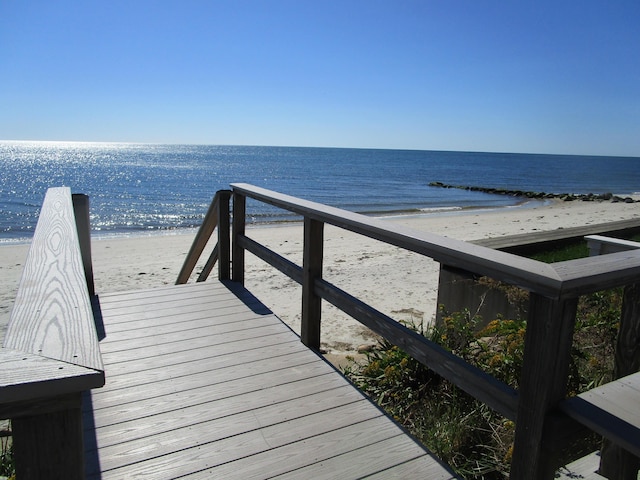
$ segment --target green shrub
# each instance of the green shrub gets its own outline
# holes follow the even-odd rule
[[[382,339],[377,348],[367,353],[363,363],[353,362],[345,368],[345,373],[360,388],[460,475],[465,478],[508,479],[515,425],[422,365],[396,346]],[[409,327],[514,388],[518,388],[523,359],[526,322],[519,319],[494,319],[481,329],[482,319],[465,311],[442,315],[442,326],[424,331],[423,326]],[[621,304],[621,290],[611,290],[580,298],[573,345],[568,392],[574,394],[589,389],[611,379],[615,344]]]
[[[15,467],[13,457],[13,448],[11,438],[12,437],[8,435],[4,435],[5,432],[3,430],[3,434],[0,438],[0,476],[12,478],[15,474]]]

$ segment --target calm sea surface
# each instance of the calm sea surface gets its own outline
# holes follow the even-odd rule
[[[199,225],[215,192],[235,182],[245,182],[338,207],[371,215],[415,214],[467,208],[496,208],[516,205],[520,199],[469,191],[429,187],[429,182],[437,181],[450,184],[541,191],[549,193],[599,193],[630,194],[640,192],[640,158],[391,150],[273,147],[120,144],[106,143],[10,142],[0,142],[0,242],[13,242],[29,238],[32,234],[46,189],[51,186],[70,186],[74,193],[86,193],[91,197],[92,226],[96,235],[129,234],[191,227]],[[265,205],[248,202],[248,218],[254,222],[273,222],[293,219],[289,214]]]

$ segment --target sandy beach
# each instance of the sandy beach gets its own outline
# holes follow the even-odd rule
[[[438,264],[428,259],[334,227],[326,227],[324,275],[328,280],[383,312],[399,320],[431,321],[436,311]],[[468,211],[443,215],[389,217],[385,221],[462,240],[469,240],[609,222],[640,217],[640,204],[628,203],[552,201],[532,207],[505,208],[486,211]],[[102,293],[156,287],[174,283],[196,231],[182,233],[125,238],[96,238],[92,243],[94,274],[97,294]],[[297,284],[252,255],[247,254],[246,286],[296,332],[300,330],[301,289]],[[347,352],[376,341],[362,325],[325,303],[323,307],[322,342],[327,352]],[[4,336],[29,245],[1,245],[0,253],[0,337]],[[289,225],[248,228],[248,235],[300,265],[302,257],[302,224]]]

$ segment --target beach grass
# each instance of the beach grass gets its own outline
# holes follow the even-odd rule
[[[422,365],[396,346],[382,339],[376,348],[365,354],[364,360],[351,362],[343,368],[344,373],[361,389],[427,447],[447,463],[463,478],[508,479],[515,428],[514,422],[503,417]],[[511,386],[517,389],[523,360],[526,320],[497,318],[485,324],[481,317],[464,311],[445,314],[441,326],[424,329],[422,325],[412,325],[415,330],[474,365]],[[580,297],[573,345],[568,388],[569,395],[574,395],[610,381],[613,375],[613,360],[622,296],[621,290],[617,289]],[[599,449],[599,439],[594,435],[584,440],[577,455]]]

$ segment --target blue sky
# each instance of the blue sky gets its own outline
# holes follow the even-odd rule
[[[332,1],[76,0],[0,0],[0,139],[354,147],[591,154],[640,156],[640,4],[637,0],[601,1],[418,1]]]

